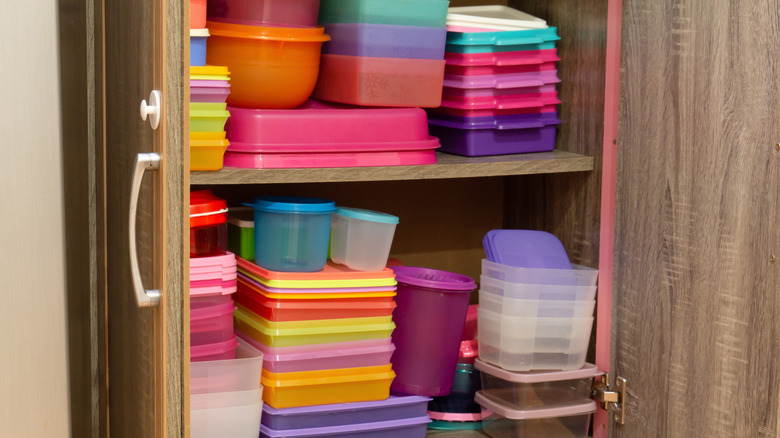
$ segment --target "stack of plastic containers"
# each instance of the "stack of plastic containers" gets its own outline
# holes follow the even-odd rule
[[[226,100],[230,92],[230,73],[225,66],[190,66],[190,170],[196,171],[207,170],[217,170],[223,168],[223,155],[229,143],[226,139],[225,124],[230,115],[226,108]]]
[[[447,22],[446,64],[441,105],[438,109],[428,111],[431,134],[440,138],[443,152],[469,156],[497,155],[547,151],[554,149],[557,118],[556,106],[559,102],[556,86],[560,81],[557,75],[556,64],[558,58],[555,43],[559,38],[554,27],[548,27],[545,21],[505,6],[450,7]]]
[[[206,63],[206,41],[209,35],[208,29],[206,29],[206,0],[190,0],[190,66],[204,66]]]
[[[591,332],[598,270],[570,264],[563,246],[556,237],[546,232],[526,230],[492,230],[483,240],[488,259],[483,260],[478,314],[479,356],[474,367],[481,372],[482,390],[477,393],[475,401],[493,413],[483,420],[483,432],[493,437],[586,437],[591,413],[596,409],[595,402],[589,398],[590,382],[599,373],[595,366],[584,363]]]
[[[319,20],[332,40],[324,46],[319,80],[313,95],[319,99],[349,104],[375,106],[438,107],[441,100],[441,89],[444,66],[443,58],[445,35],[445,25],[448,0],[321,0]]]

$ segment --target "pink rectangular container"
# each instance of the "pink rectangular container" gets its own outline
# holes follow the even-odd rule
[[[235,308],[233,301],[230,295],[221,295],[209,297],[195,297],[190,299],[190,341],[191,345],[200,345],[217,343],[227,341],[234,337],[233,332],[233,311]]]
[[[218,286],[190,287],[190,297],[205,297],[210,296],[229,295],[237,291],[237,286],[225,286],[220,285]]]
[[[482,66],[489,65],[499,66],[522,65],[535,65],[552,62],[561,61],[557,54],[557,49],[545,49],[543,50],[536,50],[505,52],[462,53],[454,52],[446,52],[444,57],[447,65],[468,66]]]
[[[212,267],[190,267],[190,276],[197,275],[205,274],[209,274],[215,276],[222,275],[222,276],[230,274],[237,272],[237,266],[235,265],[231,267],[214,266]],[[192,277],[189,279],[192,280]]]
[[[539,72],[545,71],[556,70],[556,62],[550,61],[539,64],[527,65],[450,65],[446,65],[445,70],[445,74],[462,75],[468,76],[473,75],[508,74],[515,74]]]
[[[207,268],[218,267],[227,268],[236,266],[236,259],[235,254],[228,252],[226,254],[217,256],[194,258],[190,258],[190,268]]]
[[[442,107],[452,108],[465,110],[480,109],[504,109],[527,108],[540,108],[561,103],[557,96],[557,91],[543,93],[509,94],[490,94],[475,96],[462,96],[445,94],[442,98]]]
[[[548,113],[557,111],[556,105],[552,104],[553,105],[546,105],[542,107],[530,108],[498,109],[493,108],[485,109],[466,109],[468,110],[441,107],[434,110],[429,110],[433,113],[437,113],[451,115],[461,117],[495,117],[511,115],[526,114]]]
[[[208,0],[207,16],[208,20],[229,23],[256,26],[289,27],[316,27],[319,10],[319,0]]]
[[[237,276],[237,271],[233,271],[231,272],[222,272],[200,273],[190,273],[189,278],[191,282],[207,281],[218,280],[221,282],[226,282],[236,280]],[[206,286],[206,284],[190,285],[194,287]]]
[[[323,54],[321,58],[319,78],[313,94],[315,98],[334,102],[370,106],[413,107],[439,107],[445,60],[366,57],[341,55]]]
[[[224,281],[218,278],[216,279],[196,281],[190,281],[190,288],[196,288],[218,286],[223,288],[223,289],[237,286],[237,281],[236,279]]]
[[[454,96],[478,98],[485,97],[497,97],[511,95],[532,94],[549,93],[553,93],[557,90],[555,84],[550,84],[546,85],[511,88],[465,88],[443,87],[443,96],[449,95]]]
[[[398,166],[409,165],[423,165],[436,163],[436,154],[434,149],[425,150],[369,152],[335,153],[256,153],[225,152],[224,163],[225,167],[250,168],[319,168],[352,167]]]
[[[523,73],[515,74],[498,74],[476,75],[444,75],[443,87],[466,89],[481,88],[514,88],[540,86],[560,83],[556,70],[550,70],[548,71]]]
[[[227,151],[242,152],[300,153],[305,152],[357,152],[415,150],[431,149],[438,146],[438,140],[428,135],[427,114],[421,108],[369,108],[322,102],[310,99],[298,108],[285,110],[230,108],[231,117],[226,124],[227,138],[231,141]]]

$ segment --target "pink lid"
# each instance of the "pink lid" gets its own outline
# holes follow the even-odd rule
[[[492,413],[488,411],[484,410],[480,413],[454,413],[446,412],[428,411],[428,414],[432,420],[446,421],[457,422],[471,422],[480,421]]]
[[[228,252],[224,255],[210,257],[190,258],[190,267],[203,267],[220,266],[227,267],[236,265],[235,256],[232,252]]]
[[[228,295],[237,292],[237,286],[226,287],[220,286],[209,286],[207,287],[200,287],[190,288],[190,297],[199,297],[213,295]]]
[[[455,96],[477,98],[484,98],[506,96],[512,95],[529,94],[556,93],[556,84],[549,84],[538,86],[527,86],[512,88],[461,88],[443,87],[443,96]]]
[[[559,83],[560,79],[557,75],[557,70],[551,70],[547,71],[513,74],[495,74],[475,75],[471,76],[467,75],[462,75],[448,74],[444,76],[443,87],[462,88],[501,88],[505,89],[527,87],[540,86]]]
[[[474,364],[475,369],[487,374],[494,376],[506,381],[528,384],[535,383],[557,381],[573,380],[587,378],[591,378],[603,375],[603,372],[599,371],[597,366],[592,364],[586,363],[581,369],[569,371],[540,371],[518,372],[508,371],[496,366],[487,363],[478,358]]]
[[[236,308],[230,295],[219,295],[216,296],[192,298],[190,301],[190,322],[216,317],[232,313]]]
[[[229,81],[211,80],[190,80],[190,87],[202,87],[225,88],[231,87]]]
[[[515,420],[526,420],[590,414],[596,411],[597,405],[593,399],[580,404],[554,408],[539,408],[523,410],[512,409],[501,403],[485,397],[481,390],[476,392],[475,401],[484,408],[502,417]]]
[[[329,351],[335,348],[349,349],[354,348],[388,348],[393,345],[390,337],[364,340],[331,343],[315,344],[309,344],[297,346],[275,347],[268,346],[235,329],[235,332],[239,338],[265,354],[272,355],[297,354],[308,354],[325,351]]]
[[[542,107],[534,108],[497,109],[493,108],[485,109],[474,109],[466,110],[442,107],[431,110],[437,113],[457,116],[462,117],[495,117],[511,115],[524,114],[551,113],[556,111],[556,105],[547,105]]]
[[[399,166],[408,165],[423,165],[436,163],[436,154],[434,149],[418,150],[390,152],[318,153],[254,153],[226,152],[224,156],[224,166],[229,167],[258,169],[263,168],[320,168],[353,167]]]
[[[561,103],[557,96],[557,91],[550,93],[540,93],[518,94],[494,96],[458,96],[446,94],[442,98],[442,106],[445,107],[465,110],[484,109],[504,109],[527,108],[540,108]]]
[[[222,267],[224,266],[216,266],[212,267],[190,267],[190,275],[201,274],[228,274],[233,273],[237,271],[237,266]]]
[[[190,287],[193,288],[208,287],[215,286],[219,286],[223,288],[229,288],[237,285],[237,277],[232,278],[234,279],[224,281],[220,278],[209,279],[209,280],[190,281]]]
[[[237,270],[236,271],[226,273],[222,272],[217,272],[197,274],[190,273],[189,278],[190,282],[207,281],[218,280],[221,282],[236,280],[237,276]],[[191,283],[191,287],[196,287],[205,286],[208,284],[204,284],[192,285]]]
[[[235,349],[238,346],[237,337],[233,336],[232,338],[226,341],[212,344],[190,345],[190,360],[197,360],[197,358],[217,355],[228,352]]]
[[[561,61],[557,54],[557,49],[546,49],[544,50],[514,51],[506,52],[459,53],[455,52],[445,52],[445,59],[448,65],[474,66],[481,65],[494,65],[498,66],[517,65],[536,65],[551,62]]]

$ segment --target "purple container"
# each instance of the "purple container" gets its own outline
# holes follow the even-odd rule
[[[489,117],[464,117],[442,114],[429,113],[429,126],[430,134],[440,139],[441,145],[440,151],[465,156],[485,156],[550,151],[554,149],[556,134],[556,125],[561,123],[555,111],[548,113],[524,114]]]
[[[476,289],[476,283],[469,277],[445,271],[415,267],[399,266],[392,268],[396,275],[397,286],[396,307],[392,317],[397,327],[392,334],[392,340],[396,347],[391,359],[396,376],[391,385],[391,390],[400,393],[428,396],[449,395],[452,386],[471,292]]]
[[[427,413],[427,408],[430,398],[417,396],[391,396],[387,399],[378,401],[347,403],[278,409],[263,404],[262,424],[268,428],[276,431],[319,428],[379,422],[424,417]]]
[[[205,87],[190,87],[190,102],[203,103],[222,103],[226,102],[227,97],[230,93],[229,88]]]
[[[391,58],[426,59],[444,60],[444,51],[447,28],[359,23],[330,23],[325,25],[325,33],[331,37],[330,41],[323,44],[322,53],[340,55]]]
[[[330,436],[347,437],[353,436],[363,438],[426,438],[427,424],[431,421],[428,415],[419,417],[368,423],[363,423],[326,427],[289,430],[275,430],[261,424],[260,438],[310,438]]]

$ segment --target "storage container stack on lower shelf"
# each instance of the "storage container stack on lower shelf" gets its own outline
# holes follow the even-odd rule
[[[526,230],[492,230],[483,239],[487,259],[483,260],[478,315],[479,357],[474,366],[481,372],[482,388],[474,400],[492,413],[483,420],[483,432],[495,438],[544,436],[553,437],[586,437],[591,413],[596,410],[596,404],[590,397],[591,380],[600,374],[595,366],[584,363],[590,338],[595,302],[597,270],[570,264],[564,248],[558,239],[546,232]]]
[[[192,66],[190,70],[190,170],[220,170],[223,166],[223,155],[229,143],[224,128],[230,115],[225,102],[230,92],[230,73],[225,66]]]
[[[555,43],[559,38],[554,27],[549,27],[545,21],[505,6],[450,7],[447,22],[446,63],[441,107],[428,112],[431,134],[440,138],[442,145],[441,151],[466,156],[479,156],[548,151],[554,149],[556,126],[559,122],[555,106],[560,103],[555,85],[560,82],[556,68],[558,58]]]

